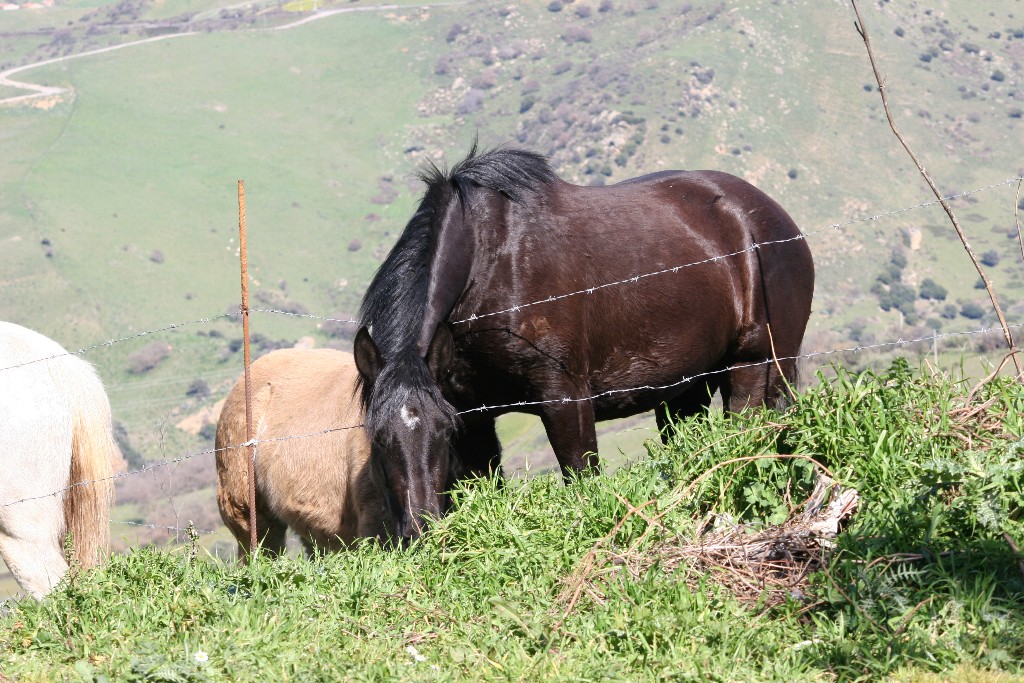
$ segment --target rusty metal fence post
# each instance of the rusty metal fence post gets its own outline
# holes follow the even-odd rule
[[[249,315],[247,261],[247,239],[245,213],[245,197],[244,180],[238,180],[238,189],[241,279],[241,312],[243,327],[243,352],[245,396],[246,436],[248,449],[248,480],[249,488],[248,495],[250,534],[249,545],[250,557],[255,553],[258,543],[256,522],[255,446],[254,439],[251,400]]]

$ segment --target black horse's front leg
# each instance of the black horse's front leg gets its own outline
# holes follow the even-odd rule
[[[497,435],[495,418],[490,416],[466,420],[462,428],[453,436],[452,449],[460,461],[463,469],[460,478],[486,477],[494,473],[501,475],[501,445]]]
[[[541,415],[546,432],[565,479],[584,473],[596,473],[599,469],[594,409],[591,400],[569,400],[545,406]]]

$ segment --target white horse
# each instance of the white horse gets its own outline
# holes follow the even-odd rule
[[[84,568],[98,564],[109,547],[109,515],[113,497],[112,471],[123,462],[112,431],[110,405],[101,382],[90,363],[68,353],[52,339],[12,323],[0,322],[0,555],[22,588],[36,598],[42,598],[62,579],[69,567],[64,551],[65,541],[70,535],[73,560]]]

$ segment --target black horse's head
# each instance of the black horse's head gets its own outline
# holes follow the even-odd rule
[[[442,386],[452,364],[453,342],[450,330],[442,323],[433,339],[424,358],[414,355],[385,360],[365,327],[358,332],[354,342],[354,356],[363,384],[366,429],[371,442],[371,469],[375,482],[384,495],[394,523],[397,544],[406,545],[422,533],[431,519],[439,518],[449,506],[448,491],[457,475],[458,463],[454,461],[450,449],[451,437],[459,422],[454,408],[443,397]]]

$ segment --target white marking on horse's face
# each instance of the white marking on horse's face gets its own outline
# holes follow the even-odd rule
[[[420,418],[412,413],[406,405],[401,406],[400,414],[401,418],[406,427],[410,430],[415,430],[420,422]]]

